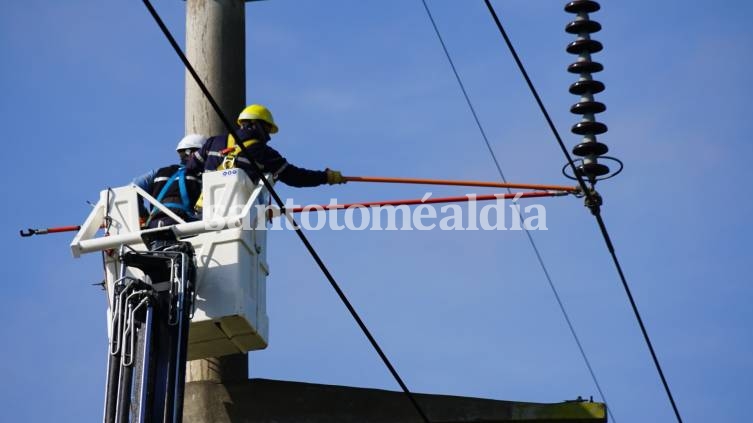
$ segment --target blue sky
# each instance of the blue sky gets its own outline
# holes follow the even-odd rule
[[[752,5],[744,2],[636,2],[602,2],[603,10],[591,16],[605,27],[596,37],[606,49],[593,57],[607,67],[598,77],[608,88],[596,98],[609,107],[601,118],[611,129],[602,139],[627,166],[621,176],[598,185],[605,200],[603,214],[685,422],[749,420],[744,404],[753,390],[753,291],[749,275],[752,202],[745,181],[753,180],[750,105],[753,56]],[[123,185],[145,171],[174,161],[174,144],[183,134],[184,70],[140,2],[33,1],[5,3],[0,19],[0,48],[6,58],[0,73],[0,109],[8,154],[1,223],[7,244],[0,259],[5,277],[0,303],[0,404],[10,421],[94,421],[100,417],[105,370],[105,297],[92,285],[103,277],[97,255],[72,259],[67,235],[20,239],[18,229],[81,223],[103,187]],[[347,174],[494,180],[499,179],[419,0],[347,1],[343,0],[271,1],[247,4],[247,100],[270,106],[281,129],[272,143],[295,164],[313,168],[333,167]],[[323,230],[307,234],[404,379],[413,391],[547,403],[598,394],[523,232],[388,232]],[[671,422],[672,412],[595,223],[579,199],[559,198],[535,201],[546,206],[548,229],[533,234],[618,421]],[[390,389],[399,389],[292,232],[274,232],[270,240],[268,295],[270,348],[251,354],[251,376]],[[481,1],[435,0],[429,3],[509,181],[562,184],[563,158]],[[571,17],[562,10],[565,2],[515,0],[493,2],[567,145],[579,142],[567,129],[578,119],[567,111],[576,100],[566,89],[576,79],[564,69],[575,58],[563,50],[573,38],[562,30]],[[424,188],[352,184],[303,190],[280,186],[279,193],[302,204],[421,197]],[[184,2],[162,0],[154,4],[182,43],[184,28]],[[463,195],[464,189],[433,188],[434,195]]]

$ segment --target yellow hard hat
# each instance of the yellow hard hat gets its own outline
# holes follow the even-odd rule
[[[248,106],[242,110],[238,117],[237,122],[239,126],[242,120],[261,120],[269,124],[271,128],[269,132],[273,134],[278,132],[278,128],[274,121],[273,117],[271,113],[265,106],[257,104],[253,104]]]

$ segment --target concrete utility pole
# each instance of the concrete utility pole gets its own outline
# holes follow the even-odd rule
[[[225,114],[232,122],[245,105],[245,0],[186,0],[186,53],[189,60]],[[235,382],[248,379],[248,358],[246,353],[215,358],[190,361],[187,366],[186,382],[212,382],[216,383]],[[190,74],[186,71],[185,117],[185,133],[197,133],[209,136],[225,133],[226,129]],[[201,402],[206,399],[194,398],[191,400]]]
[[[245,105],[245,2],[241,0],[186,0],[186,49],[187,57],[226,115],[233,121],[235,117]],[[210,136],[226,132],[226,129],[190,75],[186,71],[185,122],[186,133],[198,133]]]

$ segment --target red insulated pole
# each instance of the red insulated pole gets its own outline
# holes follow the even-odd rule
[[[345,176],[344,179],[350,182],[368,182],[389,183],[412,184],[437,185],[458,186],[486,187],[497,188],[525,189],[572,192],[579,192],[581,188],[574,186],[542,185],[534,184],[505,183],[477,181],[451,180],[411,178],[376,177],[356,176]]]
[[[47,234],[48,233],[49,233],[70,232],[79,230],[82,227],[78,226],[64,226],[60,227],[50,228],[46,229]]]
[[[22,229],[19,234],[23,237],[28,237],[34,235],[41,235],[53,233],[70,232],[77,231],[82,227],[78,226],[60,226],[62,227],[57,227],[42,229],[35,229],[29,228],[25,233]]]
[[[23,237],[29,237],[35,235],[42,235],[54,233],[71,232],[77,231],[81,229],[81,225],[75,225],[71,226],[66,226],[56,227],[41,229],[36,229],[30,228],[26,231],[20,230],[20,235]],[[105,229],[107,225],[102,225],[99,229]]]
[[[421,199],[398,200],[356,203],[337,205],[311,205],[289,209],[293,213],[327,210],[345,209],[357,207],[374,207],[391,206],[408,205],[431,204],[457,202],[480,201],[485,201],[499,199],[529,198],[563,196],[568,194],[565,192],[557,192],[535,191],[534,192],[516,193],[506,193],[482,195],[475,196],[471,194],[466,196],[444,197]]]

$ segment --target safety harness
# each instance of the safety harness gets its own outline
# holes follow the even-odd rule
[[[163,204],[168,208],[181,210],[186,213],[187,216],[192,217],[196,216],[190,203],[188,192],[185,181],[186,177],[185,173],[186,171],[185,166],[181,164],[178,169],[167,181],[158,194],[156,198],[157,202],[162,202],[163,199],[168,192],[173,183],[177,180],[181,199],[181,203],[170,202]],[[160,210],[156,207],[153,207],[145,224],[148,226],[152,219],[157,213]]]
[[[234,137],[230,133],[227,137],[227,141],[226,148],[217,152],[209,152],[208,155],[218,156],[222,158],[222,161],[215,170],[224,170],[236,168],[235,161],[250,163],[248,159],[245,157],[240,156],[242,150],[240,146],[236,144]],[[195,205],[197,210],[201,210],[203,207],[203,192],[199,197]],[[245,149],[259,141],[255,139],[251,139],[243,142]]]
[[[235,168],[235,160],[248,162],[247,158],[239,156],[242,151],[241,147],[237,145],[233,136],[229,134],[227,140],[227,147],[219,152],[223,159],[222,163],[217,168],[217,170],[223,170]],[[245,149],[259,141],[255,139],[251,139],[243,142]]]

